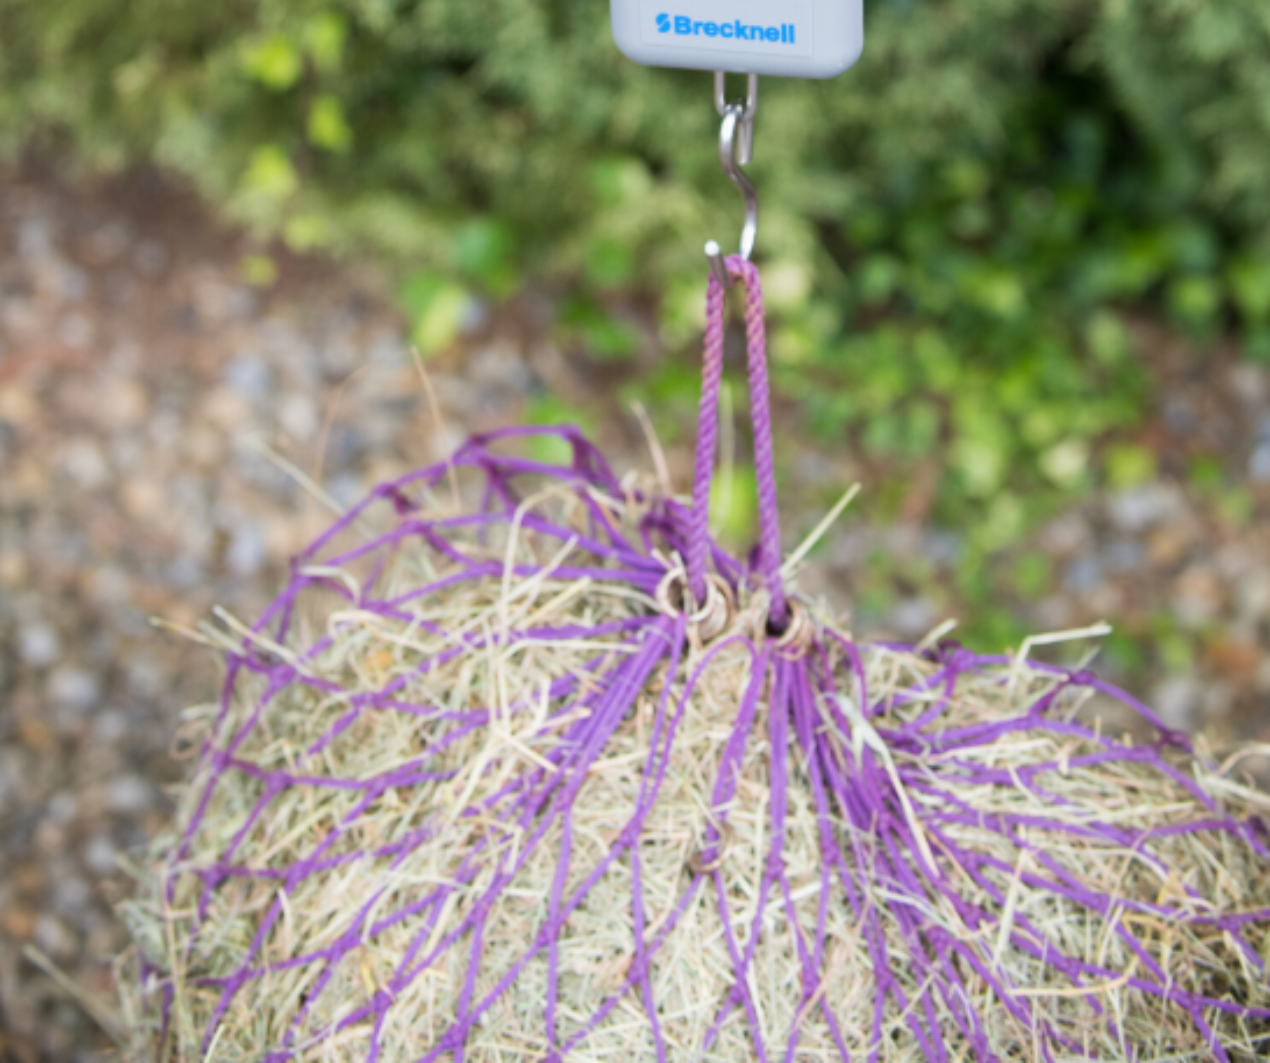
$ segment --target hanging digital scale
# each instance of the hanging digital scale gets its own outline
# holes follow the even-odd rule
[[[863,51],[863,0],[611,0],[612,30],[620,51],[641,64],[751,74],[820,79],[838,76],[856,63]]]
[[[756,190],[741,168],[752,160],[754,119],[758,109],[758,75],[824,79],[839,75],[855,64],[864,49],[863,0],[611,0],[612,31],[617,45],[625,55],[641,64],[715,71],[715,104],[723,120],[720,141],[721,166],[745,198],[745,218],[740,250],[742,258],[750,260],[758,233],[759,208]],[[705,247],[716,277],[725,288],[732,285],[720,245],[712,241]],[[748,95],[730,102],[726,94],[727,73],[748,74]]]

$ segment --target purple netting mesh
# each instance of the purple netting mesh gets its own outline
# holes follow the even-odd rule
[[[1254,795],[1210,772],[1148,709],[1090,675],[973,654],[957,646],[863,645],[792,599],[783,635],[767,631],[779,575],[770,548],[745,565],[704,539],[696,511],[616,479],[599,453],[575,430],[510,430],[473,440],[449,463],[385,484],[297,559],[289,586],[231,655],[221,704],[205,717],[206,747],[151,899],[132,908],[152,1017],[137,1054],[235,1059],[554,1060],[1263,1059],[1270,1050],[1270,1000],[1264,955],[1270,931],[1270,856]],[[1078,713],[1091,694],[1126,705],[1157,731],[1150,746],[1110,739]],[[572,447],[572,465],[555,467],[505,453],[532,436],[554,436]],[[445,503],[453,470],[479,482],[480,503],[463,515]],[[728,615],[716,626],[691,603],[710,600]],[[718,598],[690,559],[713,560]]]

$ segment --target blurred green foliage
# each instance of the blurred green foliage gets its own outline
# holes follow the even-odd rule
[[[1057,506],[1095,485],[1128,486],[1154,475],[1153,459],[1128,440],[1147,384],[1135,358],[1127,312],[1146,307],[1200,338],[1236,329],[1250,358],[1270,356],[1270,3],[1252,0],[873,0],[864,61],[843,79],[827,83],[765,81],[752,170],[766,209],[761,237],[779,394],[802,405],[808,430],[829,446],[851,446],[902,482],[916,462],[942,462],[935,515],[966,530],[971,560],[998,552]],[[702,239],[736,232],[741,205],[716,164],[717,125],[707,75],[640,68],[620,58],[610,40],[605,0],[10,0],[0,7],[0,152],[52,144],[99,168],[149,159],[186,174],[233,218],[296,249],[376,255],[402,277],[401,297],[425,355],[451,344],[478,299],[498,299],[543,280],[567,292],[557,315],[562,337],[608,363],[633,359],[643,345],[637,328],[613,307],[634,290],[658,295],[663,345],[674,350],[693,341],[701,324]],[[669,359],[634,390],[681,405],[696,378]],[[1017,589],[1038,592],[1050,578],[1035,559],[1021,558],[1008,570]]]

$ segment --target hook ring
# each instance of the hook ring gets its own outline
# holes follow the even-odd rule
[[[721,167],[743,196],[745,212],[740,248],[740,256],[747,261],[751,259],[756,243],[760,217],[757,190],[741,167],[753,159],[753,124],[758,105],[757,75],[749,75],[747,99],[725,103],[725,74],[716,73],[716,106],[723,118],[720,135],[719,154]],[[733,286],[718,242],[712,241],[705,246],[715,277],[725,289]]]

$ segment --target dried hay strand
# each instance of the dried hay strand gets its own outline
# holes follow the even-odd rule
[[[260,622],[230,640],[223,701],[192,715],[204,747],[176,820],[127,914],[138,945],[134,976],[125,986],[136,1060],[744,1060],[1254,1060],[1270,1052],[1270,875],[1261,796],[1218,773],[1146,709],[1088,675],[940,646],[863,645],[807,607],[782,639],[766,634],[767,601],[745,567],[714,548],[715,566],[738,601],[723,619],[673,609],[687,508],[614,478],[596,451],[571,429],[572,467],[550,467],[500,454],[500,441],[528,430],[475,439],[449,463],[382,487],[296,561],[290,584]],[[1081,709],[1094,693],[1123,700],[1158,730],[1155,744],[1133,747],[1082,721]],[[455,469],[482,498],[474,514],[452,510],[446,478]]]

